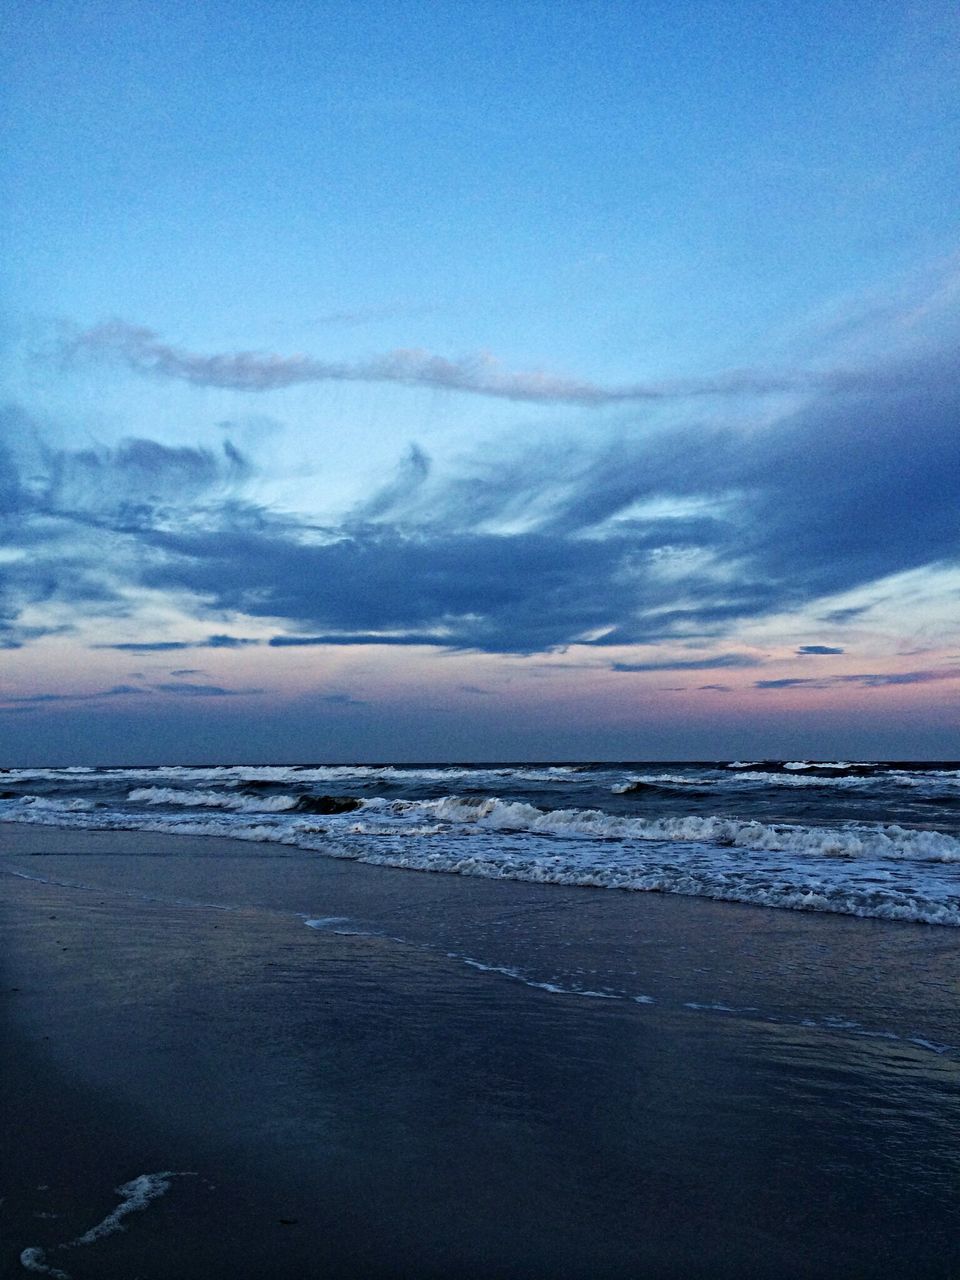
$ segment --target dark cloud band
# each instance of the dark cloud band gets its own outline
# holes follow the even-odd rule
[[[689,423],[568,446],[521,445],[513,454],[482,452],[455,473],[437,474],[415,447],[392,477],[337,524],[319,530],[243,501],[249,465],[233,451],[173,449],[138,440],[112,450],[0,450],[0,481],[6,546],[18,552],[0,566],[0,643],[21,644],[29,637],[18,627],[27,605],[43,605],[53,630],[84,614],[121,617],[136,612],[137,591],[168,592],[209,627],[245,617],[288,628],[268,645],[388,644],[528,654],[577,643],[601,647],[722,638],[744,620],[792,610],[899,573],[959,563],[960,397],[952,352],[924,359],[893,393],[886,373],[858,394],[820,394],[800,411],[760,428]],[[248,639],[213,633],[201,641],[115,642],[125,652],[238,647]],[[634,671],[709,669],[684,658],[668,664],[632,663]],[[747,667],[751,656],[731,652],[708,666]],[[803,654],[828,656],[835,645],[806,645]],[[831,613],[830,631],[857,611]]]

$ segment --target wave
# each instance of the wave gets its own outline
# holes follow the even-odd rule
[[[765,766],[738,766],[730,772],[718,772],[714,776],[696,775],[639,775],[610,787],[613,794],[628,794],[638,791],[658,789],[675,793],[681,789],[687,794],[736,791],[747,786],[752,790],[784,788],[877,793],[883,787],[923,789],[938,797],[947,796],[960,785],[960,771],[935,770],[918,773],[904,770],[845,771],[822,767],[769,769]]]
[[[33,795],[5,797],[6,801],[32,813],[47,813],[51,815],[84,812],[92,812],[96,806],[93,802],[79,798],[62,799]]]
[[[864,776],[887,771],[890,766],[879,762],[818,761],[797,761],[763,760],[750,762],[738,761],[729,763],[725,767],[731,771],[759,769],[768,774],[787,772],[804,772],[832,777],[841,775]]]
[[[253,813],[218,806],[206,814],[57,808],[0,801],[0,814],[5,820],[94,829],[130,829],[267,842],[319,854],[403,869],[576,886],[679,894],[764,906],[960,926],[960,898],[954,865],[960,861],[960,839],[939,832],[873,824],[824,827],[764,823],[720,817],[622,817],[593,810],[543,810],[526,803],[448,796],[430,801],[368,799],[355,813],[317,816],[291,810]]]
[[[446,822],[510,831],[523,831],[602,840],[676,841],[705,843],[723,847],[788,852],[834,858],[878,857],[960,862],[960,839],[934,831],[904,828],[898,825],[852,824],[837,828],[779,824],[717,816],[626,817],[595,810],[542,810],[523,802],[510,802],[491,797],[481,801],[450,795],[436,800],[379,802],[396,814],[428,814]],[[367,808],[374,808],[378,801],[367,801]]]
[[[786,853],[821,859],[873,859],[960,863],[960,838],[942,832],[893,824],[849,822],[839,826],[765,823],[756,819],[691,815],[645,817],[608,813],[598,809],[541,809],[527,802],[453,795],[424,800],[301,795],[245,796],[240,793],[151,788],[130,791],[129,803],[221,810],[231,814],[268,817],[318,813],[333,820],[323,832],[340,830],[358,834],[397,836],[481,831],[542,835],[556,839],[630,843],[696,843],[721,848]],[[28,796],[0,802],[8,821],[46,813],[52,817],[93,812],[95,806],[88,800]],[[111,812],[121,825],[134,828],[149,820],[146,814]]]
[[[850,790],[858,791],[897,781],[888,774],[868,773],[836,773],[817,770],[803,773],[782,771],[769,772],[764,769],[737,770],[734,775],[718,780],[721,785],[737,788],[747,784],[754,784],[758,787],[785,788],[804,788]]]
[[[705,796],[711,794],[710,788],[703,786],[707,779],[672,775],[660,775],[651,777],[639,777],[613,785],[610,789],[613,794],[623,795],[647,792],[675,796],[680,792],[687,796]]]
[[[242,812],[281,812],[295,809],[297,797],[289,795],[247,797],[240,794],[164,787],[148,787],[132,789],[126,799],[130,804],[146,804],[152,806],[171,805],[195,808],[211,808]]]
[[[735,773],[747,771],[759,772],[768,777],[775,775],[802,775],[829,779],[841,777],[854,777],[886,779],[906,774],[922,779],[934,777],[960,778],[960,772],[952,762],[894,761],[870,762],[796,760],[792,761],[772,760],[744,761],[737,760],[723,765],[724,769]]]
[[[330,815],[348,813],[364,806],[364,801],[356,797],[303,794],[299,795],[282,794],[264,795],[258,791],[252,796],[231,792],[202,791],[159,787],[135,788],[126,797],[130,804],[171,805],[192,808],[211,808],[243,813],[300,812]]]
[[[585,765],[464,765],[280,765],[81,767],[0,770],[0,775],[12,782],[45,781],[67,781],[74,785],[89,782],[166,782],[217,783],[227,786],[262,783],[336,783],[349,780],[364,782],[440,782],[469,779],[479,782],[497,780],[550,783],[584,774]]]

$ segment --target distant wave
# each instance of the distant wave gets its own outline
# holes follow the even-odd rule
[[[676,795],[679,789],[686,796],[708,796],[712,791],[704,786],[703,779],[665,775],[653,777],[634,778],[626,782],[616,784],[611,787],[611,793],[620,795],[650,793]]]
[[[36,781],[80,783],[125,782],[157,783],[161,781],[229,785],[337,783],[348,781],[363,783],[428,783],[467,780],[494,786],[499,782],[555,782],[582,774],[584,765],[549,765],[543,766],[509,765],[487,766],[463,765],[436,766],[354,765],[299,765],[259,766],[185,766],[31,768],[0,770],[0,776],[16,783]]]

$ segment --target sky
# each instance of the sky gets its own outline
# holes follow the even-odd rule
[[[8,0],[2,20],[4,154],[0,182],[0,766],[44,764],[350,761],[960,757],[959,11],[950,2],[690,0],[388,0],[209,0]]]

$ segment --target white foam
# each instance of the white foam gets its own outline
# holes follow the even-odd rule
[[[849,824],[841,828],[803,826],[794,824],[767,825],[755,820],[690,815],[657,818],[627,817],[594,810],[542,810],[523,802],[502,801],[494,797],[479,801],[453,796],[427,801],[396,801],[390,806],[398,813],[428,812],[447,822],[511,831],[526,831],[597,839],[694,841],[748,849],[758,849],[833,857],[918,858],[931,861],[960,862],[960,839],[939,832],[903,828],[897,825]]]
[[[142,1211],[154,1200],[166,1193],[169,1189],[173,1178],[194,1175],[169,1172],[142,1174],[132,1180],[117,1187],[115,1192],[122,1197],[120,1204],[99,1223],[71,1242],[68,1247],[75,1247],[90,1244],[103,1237],[124,1229],[122,1220],[132,1213]]]
[[[892,787],[922,789],[933,794],[955,794],[955,789],[960,783],[960,772],[936,771],[928,773],[914,773],[895,771],[865,775],[820,775],[801,772],[785,773],[747,769],[717,779],[723,790],[738,789],[752,783],[758,788],[812,788],[859,791],[882,791]],[[710,785],[708,781],[696,780],[696,786]]]
[[[727,775],[723,780],[726,784],[726,789],[741,788],[746,784],[757,784],[758,787],[821,788],[856,790],[873,787],[886,782],[886,775],[862,776],[858,775],[818,776],[798,772],[792,773],[768,772],[760,770],[742,770],[733,775]]]
[[[80,798],[66,799],[59,799],[51,797],[29,795],[10,800],[9,803],[29,811],[57,813],[90,812],[96,807],[92,802]]]
[[[21,1264],[25,1270],[50,1276],[57,1280],[72,1280],[69,1273],[47,1264],[45,1251],[38,1247],[28,1247],[21,1252],[20,1257]]]
[[[133,804],[144,803],[152,806],[163,805],[173,805],[192,808],[216,808],[239,812],[282,812],[295,809],[301,798],[291,795],[265,795],[252,797],[231,793],[162,787],[148,787],[132,789],[126,799]]]
[[[702,1014],[716,1014],[746,1017],[754,1021],[786,1026],[797,1026],[828,1033],[842,1033],[868,1039],[880,1039],[911,1045],[939,1055],[960,1053],[958,1046],[933,1040],[918,1033],[902,1034],[889,1029],[864,1026],[857,1018],[841,1014],[828,1014],[815,1017],[761,1009],[757,1006],[738,1006],[716,999],[672,999],[607,988],[591,988],[580,985],[569,977],[545,979],[526,972],[517,966],[484,961],[460,952],[447,950],[444,954],[450,959],[481,973],[495,975],[550,994],[637,1004],[643,1006],[660,1005],[667,1008],[683,1009]],[[431,952],[437,949],[429,943],[417,943],[405,938],[391,938],[393,942]]]
[[[448,957],[459,961],[465,965],[482,972],[496,974],[519,982],[528,987],[546,991],[553,994],[619,1001],[627,998],[623,994],[608,991],[592,990],[574,986],[561,985],[557,982],[539,980],[525,974],[518,968],[485,963],[467,956],[452,952],[447,952]],[[639,1002],[652,1003],[650,997],[632,997]]]
[[[918,1035],[907,1037],[907,1042],[916,1046],[927,1050],[941,1056],[944,1054],[952,1051],[954,1047],[950,1045],[938,1042],[931,1041],[924,1037]]]
[[[196,1173],[166,1171],[142,1174],[116,1188],[116,1192],[121,1198],[120,1204],[96,1225],[77,1237],[58,1246],[57,1250],[70,1249],[89,1245],[105,1237],[125,1229],[123,1219],[132,1213],[144,1210],[155,1200],[167,1192],[174,1178],[196,1176]],[[46,1252],[38,1247],[30,1247],[22,1251],[20,1259],[23,1269],[52,1276],[57,1280],[71,1280],[70,1274],[49,1264],[46,1260]]]
[[[164,782],[217,783],[236,786],[251,782],[300,783],[355,781],[366,782],[429,782],[474,781],[487,786],[493,779],[549,783],[579,775],[582,771],[576,766],[559,765],[543,766],[482,766],[304,765],[238,766],[173,766],[110,768],[69,767],[58,769],[10,769],[5,776],[15,782],[32,781],[98,781],[158,784]]]
[[[794,770],[804,770],[810,768],[832,769],[841,770],[852,768],[873,768],[873,762],[855,762],[841,761],[831,762],[809,761],[784,762],[783,769]]]

